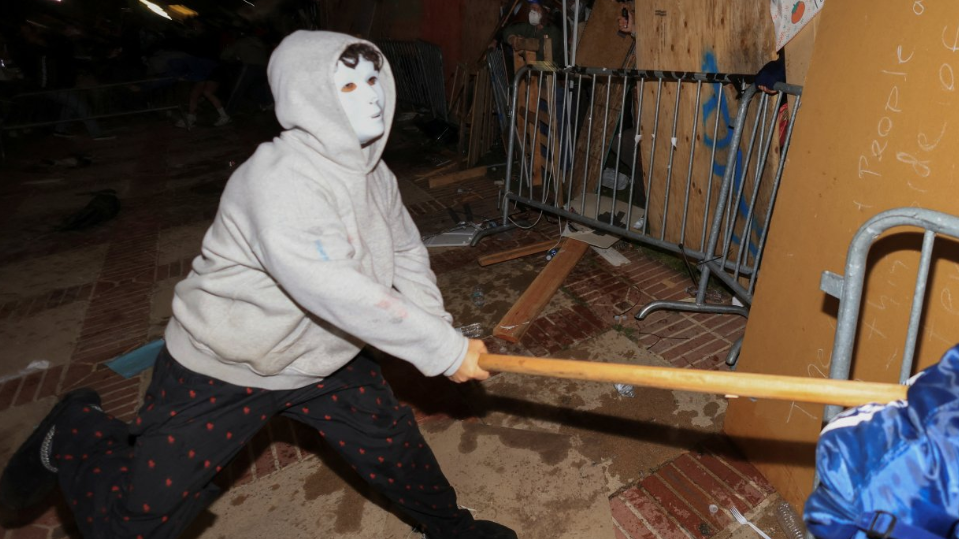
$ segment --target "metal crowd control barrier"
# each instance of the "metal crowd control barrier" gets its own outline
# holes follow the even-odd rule
[[[859,316],[865,277],[868,271],[867,256],[874,240],[887,230],[898,227],[914,227],[923,229],[923,241],[902,359],[900,374],[900,383],[905,383],[912,374],[914,355],[925,298],[933,247],[937,234],[959,239],[959,217],[925,209],[911,208],[900,208],[885,211],[869,219],[855,234],[849,248],[843,277],[827,270],[822,273],[820,289],[839,300],[839,310],[829,376],[834,379],[849,379],[852,355]],[[824,424],[841,411],[841,406],[827,406],[824,412]]]
[[[442,53],[437,45],[421,41],[403,41],[383,40],[375,42],[390,63],[396,82],[398,99],[412,104],[430,109],[435,118],[447,119],[446,95]]]
[[[504,230],[509,227],[509,201],[562,217],[580,225],[670,251],[696,262],[700,269],[695,302],[653,301],[635,315],[639,320],[660,309],[748,316],[767,232],[801,98],[802,87],[778,84],[774,96],[758,91],[747,75],[571,68],[563,70],[536,63],[519,71],[514,79],[511,111],[516,119],[510,131],[503,211]],[[706,291],[712,275],[728,286],[743,306],[708,303]],[[734,364],[741,343],[735,343],[726,362]],[[796,96],[790,106],[785,103],[788,95]]]
[[[160,78],[128,81],[94,86],[23,93],[16,95],[2,103],[0,110],[0,135],[6,131],[21,130],[73,122],[87,122],[110,118],[145,113],[179,110],[176,89],[176,78]],[[5,159],[5,153],[0,136],[0,153]]]

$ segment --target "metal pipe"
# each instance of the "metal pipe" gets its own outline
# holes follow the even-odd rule
[[[707,239],[707,224],[709,221],[710,205],[712,198],[712,192],[713,178],[715,167],[718,142],[718,130],[720,122],[720,111],[722,106],[724,94],[723,87],[717,83],[715,86],[717,97],[717,102],[715,114],[716,117],[712,139],[710,166],[706,175],[707,192],[700,244],[700,249],[705,251],[705,247]],[[708,253],[711,256],[715,253]]]
[[[655,168],[655,158],[658,135],[658,129],[660,113],[660,109],[663,80],[659,78],[657,88],[655,110],[653,128],[651,136],[650,163],[649,165],[650,175],[647,179],[647,195],[644,210],[644,231],[647,230],[650,220],[649,210],[651,199],[653,179],[652,175]]]
[[[694,107],[694,111],[693,128],[691,137],[689,162],[688,166],[685,192],[684,196],[682,224],[679,243],[685,244],[686,232],[686,227],[688,219],[688,213],[689,201],[693,172],[693,166],[695,154],[695,149],[697,145],[697,133],[701,100],[702,82],[697,82],[696,100]]]
[[[503,226],[509,224],[508,209],[507,199],[510,191],[514,158],[516,132],[515,125],[515,121],[509,121],[513,127],[509,130],[506,166],[506,175],[504,185],[504,191],[502,208],[503,212]],[[519,82],[524,73],[523,68],[514,76],[513,87],[512,110],[517,111],[518,89]]]
[[[580,0],[575,0],[574,11],[575,9],[574,18],[573,38],[572,49],[572,56],[571,60],[570,65],[576,65],[577,61],[578,41],[578,31],[580,7]]]
[[[778,167],[774,179],[774,183],[768,206],[766,218],[761,235],[758,248],[760,253],[764,252],[764,247],[772,217],[772,212],[775,205],[775,201],[781,181],[788,151],[791,145],[791,140],[798,112],[801,105],[801,94],[797,94],[796,99],[785,137],[785,141],[782,145]],[[761,258],[757,258],[755,265],[756,270],[750,278],[749,288],[748,291],[751,296],[754,292],[756,279]]]
[[[936,235],[933,231],[928,230],[924,232],[923,243],[912,303],[903,358],[901,366],[899,382],[904,385],[911,375],[916,343],[924,301],[932,251]]]
[[[599,214],[601,198],[602,180],[601,176],[603,175],[607,154],[607,135],[609,119],[609,107],[611,95],[612,79],[612,75],[607,75],[606,95],[604,109],[603,127],[602,134],[601,153],[599,162],[599,166],[597,171],[598,177],[596,184],[596,202],[595,207],[596,211],[595,215],[598,219]]]
[[[682,85],[682,81],[678,81],[676,89],[676,96],[673,113],[673,120],[670,143],[667,147],[669,154],[667,165],[666,180],[660,238],[665,240],[669,207],[669,202],[671,190],[671,182],[674,158],[677,148],[677,131],[679,112],[679,108]]]

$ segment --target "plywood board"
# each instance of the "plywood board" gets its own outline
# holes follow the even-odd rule
[[[709,71],[729,73],[755,73],[769,60],[775,57],[773,29],[768,2],[732,2],[721,0],[636,0],[636,28],[637,68],[677,71]]]
[[[820,19],[817,17],[812,20],[790,41],[785,45],[786,67],[786,79],[789,84],[804,85],[811,61]]]
[[[585,25],[577,50],[576,64],[585,67],[604,67],[612,69],[620,69],[624,67],[624,62],[633,44],[633,40],[631,36],[618,33],[616,21],[624,4],[611,0],[596,0],[588,22]],[[562,59],[554,59],[561,63]]]
[[[738,106],[735,90],[728,87],[720,100],[721,86],[713,84],[664,84],[661,91],[657,84],[647,84],[644,89],[641,123],[641,146],[650,193],[649,232],[655,237],[700,250],[705,246],[708,231],[703,226],[707,208],[712,207],[727,164],[735,165],[744,155],[729,146]],[[773,31],[767,5],[754,3],[690,0],[643,0],[636,2],[637,40],[637,67],[646,69],[753,74],[764,65],[772,53]],[[778,136],[773,145],[772,163],[778,162]],[[712,140],[717,141],[716,162],[712,161]],[[658,98],[660,105],[658,124],[655,109]]]
[[[462,44],[463,60],[471,65],[480,60],[484,55],[490,40],[490,37],[500,21],[500,8],[503,2],[496,0],[475,1],[462,2]]]
[[[766,253],[739,363],[741,371],[804,376],[814,383],[828,374],[838,304],[818,289],[822,270],[842,273],[850,238],[867,219],[886,209],[912,206],[959,214],[956,171],[959,160],[959,138],[951,135],[959,124],[954,74],[959,68],[959,5],[947,3],[877,3],[863,0],[827,3],[822,12],[804,92],[803,102],[769,235]],[[886,382],[897,380],[922,235],[902,232],[878,240],[870,255],[852,376],[860,380]],[[820,406],[739,399],[730,403],[725,427],[782,495],[798,508],[810,490],[815,445],[823,412]],[[930,365],[959,340],[959,252],[957,243],[941,240],[935,252],[917,354],[919,368]],[[869,80],[869,85],[836,84],[842,80]]]

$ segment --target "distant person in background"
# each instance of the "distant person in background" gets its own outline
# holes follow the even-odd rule
[[[221,81],[224,77],[219,61],[219,48],[217,36],[198,19],[193,19],[189,34],[179,43],[186,49],[186,54],[169,58],[165,67],[165,75],[194,83],[190,93],[187,116],[176,123],[177,127],[192,129],[196,122],[196,114],[201,96],[206,99],[217,111],[218,117],[212,125],[219,127],[230,123],[231,119],[217,94]]]
[[[545,60],[544,38],[549,38],[551,60],[559,64],[563,64],[563,53],[564,47],[562,30],[548,22],[548,13],[539,0],[530,0],[526,6],[526,17],[528,22],[520,22],[506,27],[503,31],[504,41],[516,50],[523,50],[522,39],[534,39],[539,41],[539,49],[536,53],[536,60],[541,61]]]
[[[786,76],[785,59],[784,50],[779,50],[777,59],[769,62],[757,73],[755,83],[760,90],[768,94],[776,94],[777,92],[773,89],[776,83],[782,82],[786,83]]]
[[[227,103],[227,110],[231,113],[235,111],[238,105],[244,98],[248,98],[258,106],[260,110],[269,110],[272,106],[273,100],[268,83],[266,70],[270,53],[269,46],[259,37],[260,29],[250,33],[243,33],[231,44],[224,48],[220,56],[222,61],[238,63],[240,66],[233,89]]]
[[[167,51],[161,51],[159,61],[152,61],[153,68],[159,76],[167,76],[194,83],[189,98],[188,112],[185,118],[181,119],[176,123],[177,127],[192,129],[196,122],[196,114],[201,96],[205,98],[218,112],[218,118],[213,125],[220,126],[230,123],[231,119],[220,100],[216,94],[219,84],[214,78],[216,63],[212,60],[200,58],[183,53],[171,53]]]
[[[81,119],[89,135],[95,140],[108,140],[116,137],[104,136],[97,122],[92,118],[93,114],[87,102],[76,89],[77,79],[77,70],[72,43],[67,39],[59,36],[49,35],[29,21],[25,21],[20,27],[21,44],[14,56],[24,75],[31,80],[39,91],[50,91],[46,96],[61,106],[59,121],[55,128],[54,135],[64,137],[72,136],[68,130],[67,122],[72,119]]]

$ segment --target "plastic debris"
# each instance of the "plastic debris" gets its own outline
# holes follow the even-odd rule
[[[457,329],[463,335],[468,338],[480,338],[484,332],[480,323],[473,323],[455,329]]]

